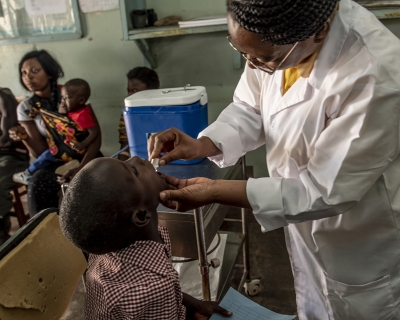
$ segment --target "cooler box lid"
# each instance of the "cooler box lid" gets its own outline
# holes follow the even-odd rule
[[[185,87],[145,90],[138,92],[132,95],[125,98],[125,107],[133,107],[156,106],[172,106],[187,105],[192,104],[200,100],[200,105],[205,105],[208,101],[205,87],[201,86],[194,86],[192,87],[189,86]]]

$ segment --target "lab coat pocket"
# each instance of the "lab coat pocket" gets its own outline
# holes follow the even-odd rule
[[[331,320],[341,320],[345,319],[350,320],[387,320],[392,319],[395,309],[392,289],[389,274],[380,279],[363,285],[350,285],[335,281],[326,277],[326,289],[324,293],[326,295],[329,314]]]

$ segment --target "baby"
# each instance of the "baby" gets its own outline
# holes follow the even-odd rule
[[[163,176],[157,173],[149,161],[134,157],[124,162],[115,159],[103,158],[92,160],[76,175],[70,184],[61,204],[60,213],[60,222],[63,233],[73,243],[84,251],[89,253],[89,262],[86,274],[86,295],[85,315],[87,319],[184,319],[191,317],[195,319],[206,319],[215,312],[227,316],[233,314],[220,307],[214,302],[201,301],[181,292],[178,275],[171,264],[171,245],[167,229],[158,226],[157,207],[159,203],[159,193],[169,187]]]
[[[70,118],[83,130],[88,130],[88,136],[81,142],[68,142],[74,150],[81,152],[86,149],[88,145],[92,143],[97,137],[99,133],[94,121],[90,106],[86,102],[88,101],[91,92],[89,84],[83,79],[71,79],[62,87],[61,92],[62,99],[59,108],[58,113],[65,114]]]

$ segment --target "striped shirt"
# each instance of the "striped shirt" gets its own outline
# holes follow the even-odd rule
[[[182,303],[182,295],[178,274],[174,269],[171,262],[171,245],[167,229],[159,227],[160,236],[164,244],[152,241],[138,241],[131,245],[118,251],[102,255],[89,254],[89,263],[86,275],[86,285],[87,289],[85,311],[86,320],[121,319],[185,319],[186,310]]]

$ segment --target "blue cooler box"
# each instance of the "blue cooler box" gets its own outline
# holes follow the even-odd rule
[[[174,127],[184,132],[194,138],[197,138],[198,133],[208,126],[208,102],[205,87],[199,86],[194,87],[161,89],[141,91],[130,96],[125,99],[125,107],[123,112],[131,156],[137,156],[148,159],[147,144],[147,139],[152,134]],[[204,159],[197,159],[195,160],[178,160],[173,162],[173,164],[193,164],[201,161]]]

